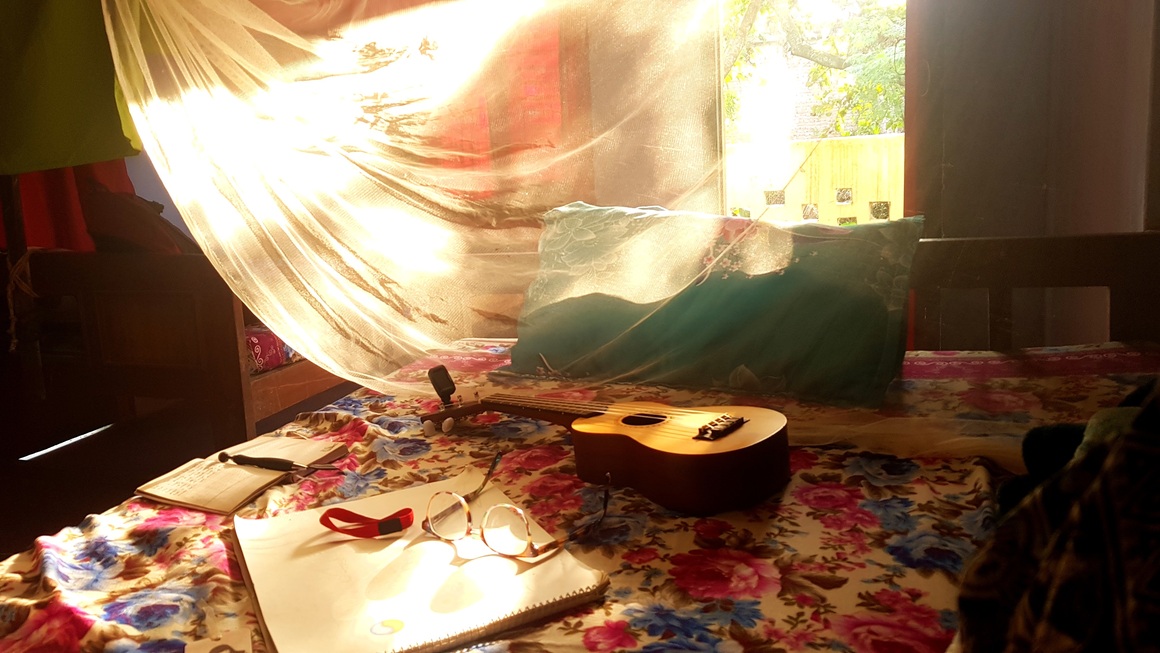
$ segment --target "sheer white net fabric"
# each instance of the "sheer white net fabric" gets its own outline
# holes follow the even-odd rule
[[[586,319],[597,330],[609,321],[572,300],[598,297],[618,310],[624,332],[607,333],[576,361],[591,383],[657,371],[660,378],[686,378],[682,355],[695,367],[776,350],[792,354],[791,360],[770,360],[762,391],[812,375],[825,392],[830,378],[848,375],[857,353],[869,355],[862,367],[894,374],[879,351],[899,351],[898,326],[905,299],[909,251],[900,238],[918,239],[913,224],[873,233],[847,257],[850,238],[741,220],[707,221],[685,212],[677,220],[635,219],[634,209],[593,223],[554,209],[572,203],[722,213],[719,0],[503,0],[102,0],[120,87],[144,148],[200,246],[242,300],[291,346],[333,373],[388,393],[387,373],[424,351],[474,333],[481,296],[523,296],[546,328]],[[970,423],[896,425],[845,420],[791,433],[801,445],[847,440],[902,453],[983,453]],[[844,302],[886,325],[848,356],[845,314],[825,312]],[[808,279],[808,293],[769,280],[821,250],[807,245],[814,238],[838,255],[826,268],[807,261],[795,271],[795,284]],[[712,384],[747,388],[756,367],[732,363],[705,378]],[[711,321],[763,326],[741,343],[725,325],[711,338],[697,340]],[[839,277],[862,280],[855,294],[831,293]],[[766,297],[790,299],[777,322],[765,308]],[[548,345],[528,345],[532,361],[555,362]],[[752,278],[761,287],[737,289],[721,281],[730,276]],[[713,312],[717,289],[733,295],[730,310]],[[998,452],[1011,458],[1013,432]],[[585,345],[591,335],[579,329],[573,339]],[[647,319],[669,306],[663,320]],[[801,319],[817,312],[817,326]]]
[[[385,373],[424,350],[472,333],[471,297],[524,291],[535,275],[539,218],[546,209],[576,200],[607,205],[657,205],[718,211],[716,1],[606,3],[552,0],[355,1],[291,0],[104,0],[106,23],[120,85],[145,150],[198,243],[245,304],[293,347],[332,372],[381,391]],[[673,293],[704,267],[701,253],[689,248],[684,270],[667,284],[637,283],[653,299]],[[554,89],[535,89],[520,65],[552,66]],[[551,56],[525,56],[531,41]],[[645,249],[639,233],[626,247]],[[669,247],[667,257],[687,250]]]

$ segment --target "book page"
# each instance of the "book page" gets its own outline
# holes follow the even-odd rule
[[[138,487],[137,494],[163,502],[225,514],[229,514],[246,503],[267,487],[281,480],[286,473],[256,467],[221,463],[211,459],[195,459],[171,472]]]
[[[608,581],[604,573],[586,566],[564,549],[531,563],[491,554],[475,536],[451,544],[428,535],[420,526],[429,497],[440,489],[468,493],[483,479],[478,469],[459,477],[335,505],[366,515],[380,517],[409,506],[415,511],[415,521],[398,539],[360,539],[329,531],[318,522],[324,507],[265,519],[235,518],[234,529],[240,561],[255,600],[269,647],[281,653],[313,653],[326,650],[369,653],[440,650],[473,641],[601,597]],[[501,490],[490,488],[472,503],[472,512],[483,513],[490,504],[510,502]],[[542,544],[553,539],[533,522],[533,541]]]
[[[253,457],[269,457],[287,459],[303,465],[334,460],[345,455],[347,451],[345,444],[292,437],[270,436],[260,436],[230,447],[223,451],[233,456],[240,454]]]

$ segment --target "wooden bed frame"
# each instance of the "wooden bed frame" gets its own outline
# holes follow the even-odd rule
[[[3,174],[0,178],[0,208],[8,244],[6,280],[13,276],[18,283],[10,294],[18,371],[4,374],[23,386],[20,397],[37,399],[38,411],[54,401],[71,401],[77,412],[92,410],[102,414],[92,419],[127,420],[178,399],[194,405],[210,421],[213,443],[221,448],[255,436],[263,419],[273,428],[291,418],[283,414],[299,408],[312,408],[342,396],[356,386],[305,359],[252,375],[244,328],[255,321],[193,241],[162,218],[159,205],[93,189],[80,196],[87,220],[110,217],[126,221],[122,228],[170,242],[182,253],[38,250],[26,248],[18,177]],[[27,435],[46,444],[51,432]],[[24,446],[1,441],[4,452]],[[36,416],[19,423],[27,426]]]
[[[356,385],[329,373],[306,359],[257,374],[250,374],[250,355],[244,342],[245,309],[206,258],[197,254],[127,254],[32,251],[28,257],[28,276],[41,303],[51,298],[69,302],[68,319],[54,326],[51,311],[37,314],[39,338],[35,344],[42,365],[83,367],[91,378],[117,397],[121,415],[134,415],[143,402],[152,399],[180,399],[196,402],[211,420],[214,445],[224,447],[255,436],[259,422],[315,397],[320,405],[352,390]]]
[[[1156,296],[1160,283],[1157,271],[1160,260],[1160,231],[1047,237],[964,238],[924,239],[919,242],[911,272],[911,287],[915,294],[913,315],[914,349],[935,350],[948,348],[943,338],[944,304],[942,289],[986,289],[988,348],[999,351],[1013,350],[1013,290],[1027,288],[1104,287],[1108,289],[1108,335],[1110,340],[1124,342],[1146,341],[1160,344],[1160,303]]]

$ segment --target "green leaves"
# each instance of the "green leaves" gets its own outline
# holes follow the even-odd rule
[[[829,117],[828,126],[818,137],[898,133],[904,131],[905,49],[905,4],[884,3],[880,0],[844,0],[839,15],[810,12],[796,0],[727,0],[722,36],[727,53],[737,53],[724,72],[724,112],[728,131],[745,98],[737,93],[737,83],[757,73],[754,54],[755,47],[782,44],[789,56],[799,56],[815,63],[808,74],[808,82],[814,93],[813,115]],[[754,2],[760,10],[754,20]]]
[[[810,81],[815,87],[817,100],[813,109],[814,115],[833,116],[830,135],[849,136],[904,132],[905,50],[905,7],[884,7],[871,0],[860,0],[861,9],[851,15],[843,31],[848,37],[848,50],[844,55],[849,66],[843,71],[815,64],[810,74]]]

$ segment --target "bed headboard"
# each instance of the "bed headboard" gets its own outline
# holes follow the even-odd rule
[[[1002,351],[1012,349],[1012,291],[1019,288],[1107,287],[1109,296],[1108,331],[1111,341],[1160,341],[1160,303],[1157,299],[1157,264],[1160,260],[1160,232],[1128,233],[1043,237],[945,238],[920,240],[911,271],[911,287],[915,291],[914,346],[918,349],[943,349],[942,328],[943,320],[942,289],[987,289],[989,348]]]

